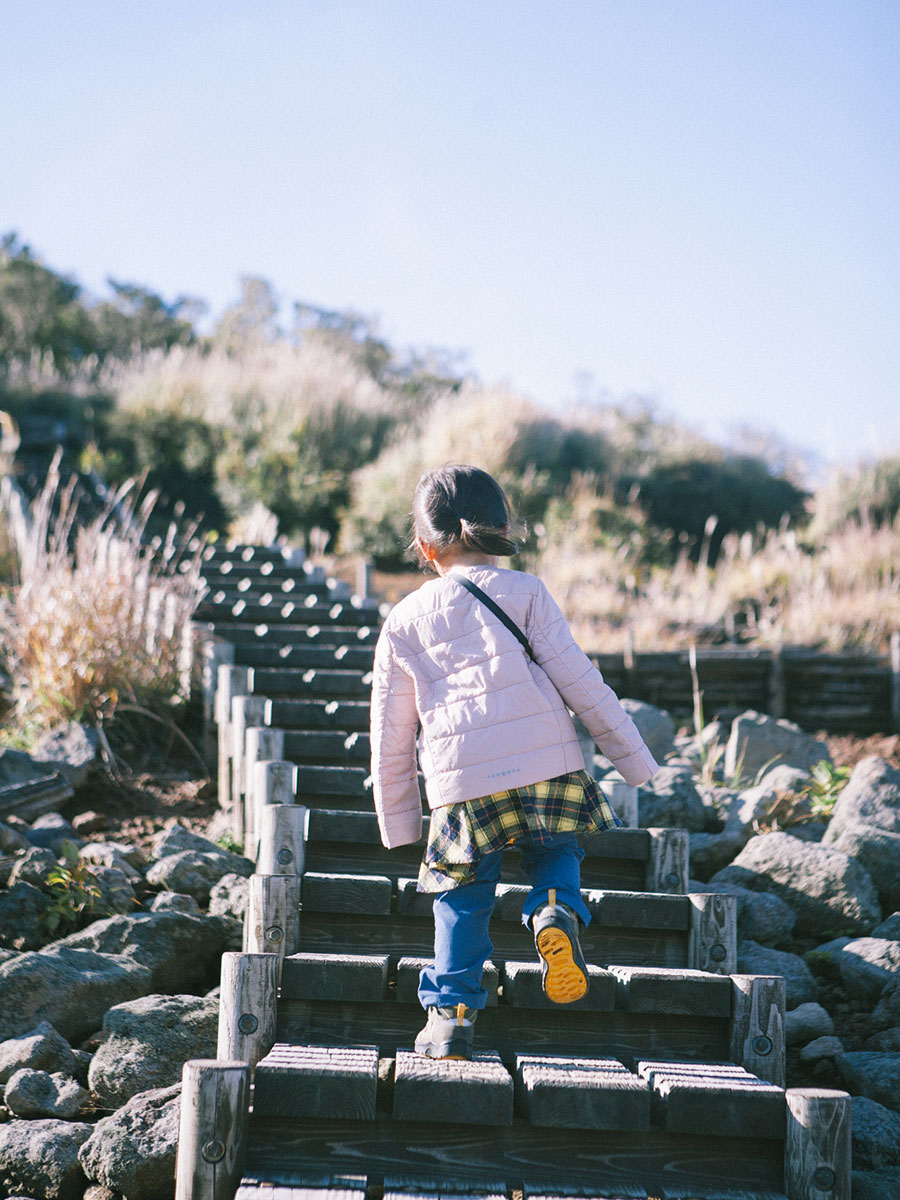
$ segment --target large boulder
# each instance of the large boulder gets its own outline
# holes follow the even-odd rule
[[[900,1053],[883,1053],[863,1051],[841,1054],[837,1060],[838,1069],[847,1088],[853,1095],[865,1096],[894,1111],[900,1110]]]
[[[648,783],[640,788],[638,796],[638,822],[641,827],[675,827],[697,832],[705,828],[707,817],[705,807],[689,769],[679,766],[662,766]]]
[[[222,877],[210,892],[209,909],[210,914],[229,917],[240,922],[244,921],[249,900],[250,883],[247,877],[234,874],[229,874]]]
[[[45,1200],[81,1200],[85,1186],[85,1176],[78,1157],[79,1151],[94,1130],[90,1124],[54,1119],[16,1120],[0,1125],[0,1178],[5,1186],[5,1194],[10,1197],[17,1193]]]
[[[112,953],[101,953],[57,943],[43,951],[23,953],[0,965],[0,1039],[14,1038],[32,1031],[43,1021],[49,1021],[61,1035],[72,1040],[81,1039],[99,1028],[104,1014],[111,1006],[153,991],[151,970],[133,957]]]
[[[837,957],[837,964],[846,989],[850,995],[861,996],[874,1005],[889,982],[900,976],[900,942],[872,937],[853,939],[843,947]]]
[[[29,951],[40,949],[51,939],[48,923],[52,902],[50,897],[33,884],[20,880],[0,893],[0,946],[14,950]]]
[[[840,933],[867,934],[881,919],[881,910],[871,877],[863,866],[839,851],[814,843],[807,843],[782,832],[773,832],[752,838],[732,863],[712,877],[711,884],[731,883],[758,891],[770,891],[792,906],[797,916],[796,934],[825,937]]]
[[[659,764],[675,749],[676,724],[670,714],[665,710],[646,702],[628,698],[622,698],[622,706],[632,719],[649,750]]]
[[[794,723],[749,710],[734,719],[725,752],[724,771],[726,779],[738,778],[755,782],[764,772],[780,762],[807,772],[818,761],[831,761],[826,743],[811,736]]]
[[[4,1089],[4,1103],[13,1114],[20,1117],[44,1117],[71,1120],[85,1108],[90,1099],[89,1093],[71,1077],[62,1073],[22,1068],[9,1079]]]
[[[825,838],[826,843],[834,842],[843,827],[849,825],[867,825],[900,834],[900,770],[878,756],[869,756],[859,761],[854,768],[848,781],[836,802]]]
[[[225,850],[211,841],[175,823],[158,834],[151,847],[152,864],[147,872],[147,882],[154,886],[192,896],[202,905],[207,905],[213,887],[225,876],[232,874],[248,877],[254,870],[253,862],[243,856]]]
[[[32,844],[51,850],[55,856],[61,856],[69,845],[77,847],[81,845],[82,840],[72,824],[58,812],[50,812],[41,815],[33,821],[27,835]]]
[[[118,1108],[139,1092],[167,1087],[180,1081],[184,1062],[193,1059],[212,1059],[216,1058],[219,1004],[217,995],[207,997],[151,995],[113,1007],[104,1017],[103,1026],[106,1036],[92,1059],[88,1076],[90,1087],[105,1108]]]
[[[795,954],[778,950],[749,940],[739,942],[737,950],[738,972],[755,975],[782,975],[785,981],[785,1000],[787,1010],[803,1004],[817,1001],[819,994],[819,987],[807,965],[802,958]]]
[[[22,1068],[74,1074],[77,1068],[77,1058],[67,1040],[61,1036],[51,1023],[43,1020],[36,1028],[22,1035],[0,1042],[0,1085],[4,1085],[15,1072]]]
[[[31,758],[47,767],[59,771],[72,787],[79,787],[86,779],[96,761],[99,743],[98,729],[74,722],[55,728],[41,738],[31,750]]]
[[[805,1002],[785,1013],[785,1041],[788,1046],[805,1044],[816,1039],[832,1036],[834,1032],[834,1022],[826,1009],[816,1002]]]
[[[132,1200],[161,1200],[172,1196],[180,1115],[180,1084],[165,1089],[145,1091],[135,1096],[113,1114],[100,1120],[80,1149],[79,1159],[87,1177]]]
[[[151,971],[151,986],[132,996],[121,996],[114,1004],[153,991],[173,994],[191,992],[206,993],[218,980],[222,952],[240,948],[241,931],[237,922],[223,917],[197,915],[173,911],[139,913],[132,916],[113,916],[93,923],[85,929],[64,939],[58,945],[73,948],[84,948],[111,955],[122,955],[142,964]]]

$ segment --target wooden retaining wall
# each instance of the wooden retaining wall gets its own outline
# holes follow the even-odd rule
[[[822,729],[835,733],[867,734],[900,732],[900,635],[893,634],[889,656],[844,653],[826,654],[805,648],[794,647],[777,650],[697,649],[697,671],[705,720],[750,709],[789,719],[811,731]],[[607,682],[619,695],[655,704],[689,720],[693,710],[693,688],[688,649],[681,651],[591,655]]]

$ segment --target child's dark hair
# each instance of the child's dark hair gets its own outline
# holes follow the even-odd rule
[[[511,556],[518,552],[519,544],[510,531],[514,518],[508,499],[497,481],[486,472],[476,467],[450,464],[427,473],[420,478],[415,489],[413,507],[414,537],[442,550],[459,542],[465,549],[493,556]]]

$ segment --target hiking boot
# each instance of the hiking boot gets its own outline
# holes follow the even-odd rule
[[[436,1059],[471,1060],[474,1035],[474,1024],[479,1012],[460,1003],[454,1007],[428,1007],[427,1012],[427,1023],[415,1038],[415,1052]]]
[[[542,961],[542,989],[554,1004],[569,1004],[581,999],[587,992],[589,983],[587,967],[580,945],[578,933],[579,923],[577,915],[568,907],[556,901],[556,890],[551,888],[548,895],[548,904],[534,913],[531,919],[531,926],[537,951]]]

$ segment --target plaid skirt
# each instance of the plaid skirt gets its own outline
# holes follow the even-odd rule
[[[522,836],[537,846],[559,833],[595,833],[619,826],[621,822],[587,771],[582,770],[537,783],[501,792],[466,802],[447,805],[432,810],[427,844],[418,876],[417,890],[423,892],[443,892],[474,880],[477,863],[483,855],[509,846]]]

